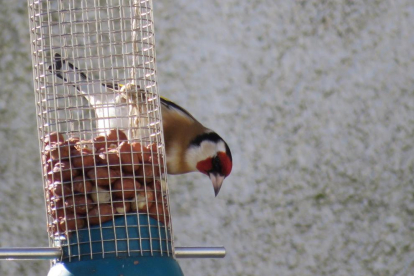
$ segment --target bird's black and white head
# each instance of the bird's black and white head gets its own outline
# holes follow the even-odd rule
[[[202,173],[208,175],[213,185],[216,197],[218,195],[224,179],[229,175],[232,169],[232,156],[229,148],[226,142],[216,133],[210,130],[209,131],[198,136],[193,140],[191,142],[186,154],[186,159],[188,164],[194,164],[194,170]]]

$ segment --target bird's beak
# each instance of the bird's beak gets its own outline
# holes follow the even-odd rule
[[[215,192],[215,196],[217,196],[221,188],[223,181],[225,177],[219,174],[215,173],[209,173],[210,180],[212,181],[213,187]]]

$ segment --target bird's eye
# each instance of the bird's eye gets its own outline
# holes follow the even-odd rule
[[[212,171],[218,172],[221,173],[222,169],[220,157],[218,155],[213,158],[212,159]]]

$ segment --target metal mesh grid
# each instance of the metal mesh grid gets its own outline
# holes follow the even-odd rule
[[[43,170],[48,229],[51,246],[62,246],[65,252],[64,257],[70,261],[115,256],[126,256],[169,255],[173,254],[172,230],[170,224],[168,188],[166,178],[166,167],[161,114],[156,78],[152,0],[122,0],[71,0],[67,1],[53,0],[38,1],[28,0],[31,33],[33,68],[39,139]]]

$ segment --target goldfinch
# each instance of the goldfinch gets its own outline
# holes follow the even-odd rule
[[[232,158],[230,150],[226,142],[215,132],[205,127],[200,123],[189,113],[181,107],[174,103],[161,97],[163,127],[167,161],[167,170],[169,174],[181,174],[198,171],[209,176],[214,188],[216,197],[219,192],[224,178],[228,176],[232,169]]]
[[[187,111],[183,108],[171,101],[161,96],[160,100],[166,153],[167,171],[170,174],[183,174],[197,171],[209,176],[213,186],[216,197],[221,189],[223,181],[230,173],[232,169],[232,157],[231,152],[226,142],[216,133],[210,129],[206,128]],[[119,118],[127,118],[128,113],[125,109],[121,108],[112,109],[107,107],[119,101],[119,97],[122,97],[121,92],[127,86],[118,84],[103,84],[94,80],[89,80],[85,74],[69,62],[61,58],[60,54],[55,54],[54,65],[49,67],[49,70],[64,81],[71,84],[81,93],[86,97],[90,104],[94,107],[97,117],[106,119],[97,120],[97,128],[108,129],[108,127],[126,127],[128,122]],[[114,93],[100,93],[102,86],[116,92]],[[114,117],[116,119],[107,119]]]

